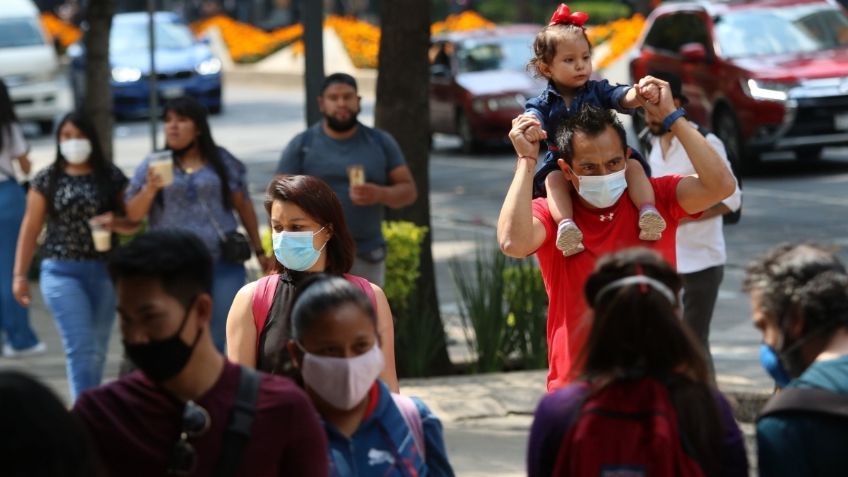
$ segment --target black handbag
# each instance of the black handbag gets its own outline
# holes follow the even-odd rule
[[[223,235],[220,241],[221,256],[224,260],[236,263],[243,263],[251,257],[252,251],[249,241],[242,233],[234,230]]]
[[[200,197],[200,202],[219,236],[219,242],[221,254],[221,258],[226,261],[234,263],[243,263],[249,259],[253,253],[249,242],[245,235],[235,230],[228,232],[223,232],[210,211],[204,199]]]

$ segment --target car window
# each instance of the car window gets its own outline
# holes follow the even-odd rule
[[[703,45],[707,52],[712,51],[704,17],[694,13],[676,13],[657,18],[646,38],[645,45],[656,50],[672,54],[677,54],[681,46],[691,43],[698,43]]]
[[[468,40],[460,44],[456,54],[459,73],[482,71],[505,70],[523,71],[532,54],[532,48],[533,36],[509,36],[496,39],[475,40]]]
[[[17,47],[36,46],[44,44],[44,40],[34,19],[24,18],[7,18],[0,21],[0,48]]]
[[[729,13],[716,19],[716,36],[724,56],[730,58],[801,53],[835,48],[848,45],[848,18],[843,11],[826,5],[799,5],[770,9],[749,10]]]
[[[112,29],[110,37],[110,48],[114,51],[122,51],[148,48],[148,23],[133,23],[121,25]],[[184,24],[168,22],[155,24],[155,40],[157,48],[170,49],[183,49],[191,47],[194,42],[191,32]]]

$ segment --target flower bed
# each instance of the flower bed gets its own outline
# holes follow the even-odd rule
[[[298,24],[268,32],[222,15],[191,23],[191,28],[195,35],[202,36],[212,25],[218,28],[233,60],[240,63],[253,63],[278,50],[294,43],[294,53],[303,54],[303,26]],[[340,38],[354,65],[359,68],[377,68],[380,35],[380,29],[370,23],[351,17],[331,16],[325,20],[325,27],[333,28]],[[614,61],[637,41],[643,29],[645,20],[642,15],[637,14],[629,18],[616,20],[606,24],[587,28],[587,33],[593,45],[608,44],[606,54],[597,60],[597,68],[604,68]],[[430,33],[434,35],[450,31],[460,31],[495,27],[493,23],[474,12],[467,11],[432,24]],[[78,28],[61,20],[49,12],[40,16],[44,28],[52,37],[58,39],[63,49],[80,39],[82,34]]]
[[[493,28],[495,24],[473,11],[466,11],[459,14],[448,16],[444,21],[433,23],[431,27],[431,34],[435,35],[440,33],[454,31],[464,31],[485,28]]]
[[[644,26],[645,19],[641,14],[636,14],[629,18],[625,18],[613,21],[603,25],[594,26],[587,29],[587,34],[593,46],[597,46],[603,43],[608,43],[605,56],[597,60],[596,68],[600,69],[608,66],[612,63],[623,53],[633,46],[640,36]]]
[[[62,51],[72,44],[80,40],[82,34],[79,28],[62,20],[50,13],[43,13],[40,17],[42,25],[46,32],[53,38],[59,41]]]
[[[302,36],[303,29],[301,25],[295,25],[278,29],[269,33],[245,23],[236,21],[229,17],[222,15],[217,15],[207,19],[198,21],[191,24],[191,28],[196,36],[201,36],[211,27],[217,27],[221,33],[223,39],[226,44],[231,57],[235,62],[248,63],[254,62],[293,42]]]

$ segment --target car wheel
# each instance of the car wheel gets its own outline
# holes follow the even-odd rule
[[[820,159],[822,154],[823,146],[804,146],[806,147],[801,147],[795,150],[795,155],[797,160],[802,161],[815,161]]]
[[[735,170],[741,174],[747,174],[751,172],[759,161],[759,157],[756,153],[746,150],[743,144],[740,136],[738,123],[733,113],[725,108],[723,108],[717,112],[714,122],[714,132],[723,142],[727,153],[728,159],[732,164]]]
[[[469,122],[466,115],[462,111],[458,111],[457,116],[457,131],[462,142],[461,147],[461,151],[466,154],[473,154],[479,150],[479,142],[475,139]]]

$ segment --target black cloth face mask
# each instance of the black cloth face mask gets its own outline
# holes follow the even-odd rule
[[[196,337],[191,345],[186,344],[180,337],[196,298],[196,296],[191,302],[183,318],[179,328],[172,336],[161,340],[150,340],[146,343],[132,344],[124,340],[123,344],[128,357],[144,374],[154,382],[161,383],[179,374],[186,366],[202,333],[202,328],[198,330]]]

